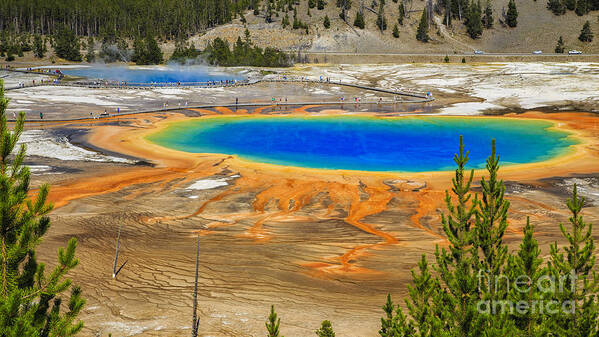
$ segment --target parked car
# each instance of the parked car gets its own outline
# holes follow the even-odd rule
[[[479,54],[484,54],[484,51],[479,50],[475,50],[474,53],[474,54],[481,55]]]
[[[533,51],[532,54],[539,55],[543,53],[541,50],[535,50],[537,51]]]
[[[582,54],[582,52],[577,50],[572,50],[568,52],[568,54],[573,55],[578,55]]]

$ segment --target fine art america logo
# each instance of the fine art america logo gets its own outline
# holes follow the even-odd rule
[[[565,314],[573,314],[575,311],[575,301],[570,299],[558,300],[561,297],[568,298],[562,295],[572,294],[576,293],[577,275],[572,271],[568,274],[559,276],[557,279],[553,276],[549,275],[543,275],[535,282],[527,275],[521,275],[512,280],[503,274],[498,276],[490,275],[484,271],[479,271],[478,276],[478,287],[479,293],[488,293],[488,291],[494,291],[494,293],[530,294],[535,293],[539,294],[538,299],[526,300],[480,300],[477,305],[478,312],[485,314],[542,314],[553,315],[561,312]]]

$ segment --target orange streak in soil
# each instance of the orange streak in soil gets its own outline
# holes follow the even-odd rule
[[[204,109],[200,109],[190,108],[186,110],[189,110],[201,113],[202,114],[214,115],[218,114],[218,113],[212,110]]]
[[[234,112],[230,109],[226,107],[215,107],[214,109],[220,113],[223,114],[233,114]]]
[[[308,105],[304,106],[297,108],[293,110],[294,113],[303,114],[308,114],[311,113],[306,110],[312,108],[316,107],[320,107],[322,105]]]
[[[410,193],[417,201],[418,205],[416,213],[411,216],[410,219],[415,226],[431,235],[444,241],[446,241],[445,237],[422,225],[421,220],[424,217],[435,212],[435,210],[443,205],[444,191],[424,190],[418,192]]]
[[[178,172],[168,169],[132,169],[121,173],[104,176],[100,176],[84,178],[69,184],[53,186],[50,191],[49,200],[54,203],[55,208],[63,207],[73,200],[118,191],[129,186],[141,184],[152,183],[166,179],[172,179],[172,175],[179,176]]]
[[[218,174],[226,169],[239,171],[242,177],[235,181],[235,185],[207,200],[194,212],[186,215],[162,217],[147,219],[148,223],[190,218],[202,214],[210,204],[222,201],[235,194],[258,192],[252,204],[253,212],[234,220],[234,225],[245,220],[254,222],[243,235],[259,242],[271,240],[274,234],[265,231],[264,224],[270,221],[283,221],[297,218],[292,214],[301,211],[319,195],[330,203],[326,207],[325,218],[336,219],[329,216],[336,210],[347,213],[344,221],[366,233],[379,237],[381,242],[370,244],[359,244],[347,250],[340,256],[332,258],[333,263],[315,262],[301,264],[323,273],[360,273],[372,275],[375,271],[356,266],[358,258],[363,257],[369,250],[400,243],[395,236],[373,224],[364,222],[364,218],[384,212],[395,195],[390,188],[382,183],[386,176],[362,173],[329,173],[312,170],[279,169],[259,164],[248,164],[238,160],[216,155],[207,156],[182,154],[145,143],[141,138],[144,133],[136,134],[139,129],[155,128],[154,122],[164,117],[147,115],[143,119],[131,116],[132,127],[100,126],[93,130],[102,131],[92,135],[94,144],[102,145],[108,149],[152,160],[160,164],[155,168],[131,168],[108,175],[82,178],[76,181],[53,187],[49,197],[56,207],[61,207],[73,200],[118,191],[129,186],[145,184],[160,184],[150,187],[150,191],[163,191],[174,180],[181,179],[176,185],[192,179],[197,179]],[[442,185],[451,174],[442,172],[437,174],[424,173],[410,175],[415,179],[428,179],[430,190],[410,193],[418,202],[418,211],[409,218],[415,226],[433,236],[442,237],[421,223],[422,218],[435,212],[443,198]],[[524,176],[534,177],[544,170],[540,165],[532,164]],[[597,155],[597,144],[587,144],[581,155]],[[574,128],[568,116],[552,114],[551,116]],[[571,166],[572,162],[555,160],[561,171]],[[505,176],[520,176],[524,174],[512,168],[507,168]],[[211,225],[210,229],[200,231],[204,235],[213,234],[215,226]],[[214,110],[192,109],[199,112],[215,114]],[[253,111],[258,113],[273,107],[261,107]],[[594,166],[585,162],[576,168]],[[539,118],[534,113],[523,117]]]

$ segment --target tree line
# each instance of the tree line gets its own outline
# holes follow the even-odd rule
[[[237,41],[233,44],[232,49],[227,41],[220,38],[215,38],[203,51],[197,49],[192,45],[179,42],[169,60],[175,62],[184,63],[191,59],[201,58],[212,65],[225,66],[240,66],[273,67],[286,67],[292,65],[293,61],[291,56],[276,49],[268,47],[264,49],[254,45],[251,40],[250,32],[246,28],[244,39],[238,37]]]
[[[270,47],[263,49],[257,46],[253,46],[250,40],[243,40],[239,37],[231,50],[228,42],[219,38],[212,41],[200,55],[204,55],[205,59],[212,65],[229,66],[237,66],[241,65],[263,67],[286,67],[292,64],[291,57],[285,53]]]
[[[114,34],[130,38],[144,36],[148,33],[170,39],[196,33],[211,27],[230,22],[233,18],[254,5],[257,0],[96,0],[92,1],[84,0],[3,0],[0,9],[0,30],[7,30],[19,33],[27,32],[31,34],[54,35],[62,26],[66,26],[79,36],[101,36]]]
[[[22,34],[17,37],[9,35],[5,32],[0,33],[0,57],[6,57],[6,61],[14,61],[15,55],[22,56],[24,52],[32,51],[36,57],[43,58],[47,50],[47,43],[51,46],[58,57],[71,61],[79,62],[84,60],[88,62],[102,61],[108,63],[118,61],[133,62],[139,65],[161,64],[166,60],[156,38],[149,33],[144,37],[135,37],[131,49],[127,40],[115,36],[102,38],[100,48],[96,51],[96,45],[99,41],[90,36],[86,39],[82,39],[66,26],[62,26],[57,31],[55,35],[45,39],[40,35],[31,36],[27,34]],[[237,42],[231,47],[227,41],[217,38],[208,44],[204,50],[199,50],[190,44],[186,44],[183,39],[177,41],[175,50],[168,60],[173,62],[184,63],[191,59],[201,58],[214,65],[227,66],[240,66],[283,67],[290,66],[293,62],[292,57],[276,49],[268,47],[263,49],[252,44],[250,37],[250,32],[246,29],[244,39],[238,38]],[[81,54],[81,49],[87,50],[85,55]]]
[[[553,12],[556,16],[563,15],[568,11],[573,11],[579,16],[585,15],[591,11],[599,10],[599,0],[548,0],[547,4],[547,8]]]

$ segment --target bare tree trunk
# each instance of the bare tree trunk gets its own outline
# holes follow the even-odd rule
[[[450,22],[451,10],[451,0],[446,0],[446,26],[450,27],[449,26]]]
[[[116,246],[115,257],[113,267],[113,272],[112,277],[115,278],[119,273],[120,272],[127,262],[127,260],[117,269],[118,258],[119,252],[119,245],[121,232],[122,224],[122,222],[119,226],[118,236],[117,237]]]
[[[427,8],[428,16],[428,26],[430,30],[430,28],[433,22],[433,18],[434,14],[433,9],[432,0],[428,0],[426,4]]]
[[[197,239],[196,257],[195,280],[194,286],[193,303],[193,308],[192,331],[192,337],[197,337],[198,335],[199,323],[199,319],[197,315],[197,306],[198,298],[197,300],[198,285],[199,263],[199,251],[200,237],[198,234]]]

